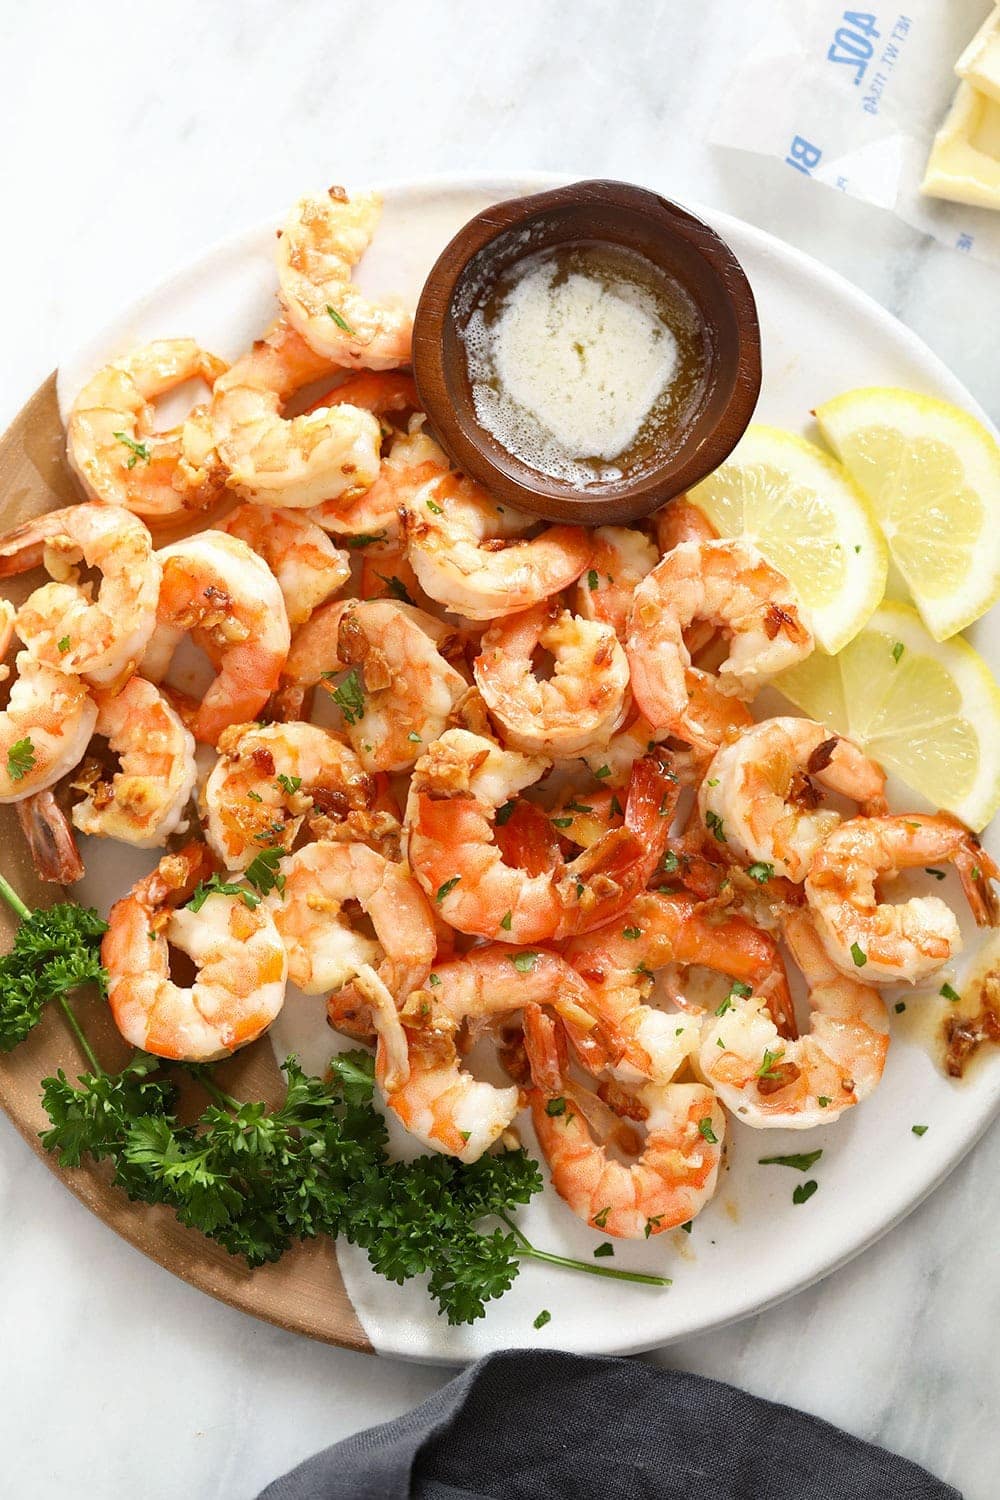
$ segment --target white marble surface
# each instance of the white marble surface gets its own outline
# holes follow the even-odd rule
[[[715,98],[768,12],[767,0],[670,0],[612,9],[595,0],[487,5],[484,0],[386,0],[365,7],[326,0],[210,6],[187,0],[162,8],[98,0],[85,8],[38,0],[31,7],[0,6],[0,86],[7,148],[0,158],[6,339],[0,378],[0,420],[6,421],[59,358],[130,299],[217,238],[273,212],[304,185],[453,171],[538,169],[627,177],[728,209],[788,239],[851,277],[919,332],[999,419],[995,380],[1000,274],[934,246],[891,218],[816,188],[781,166],[703,145]],[[34,1500],[62,1491],[89,1500],[126,1494],[248,1500],[266,1480],[319,1446],[405,1409],[437,1386],[445,1373],[334,1351],[253,1322],[184,1286],[110,1234],[44,1171],[13,1131],[0,1122],[0,1306],[0,1432],[7,1492]],[[995,1334],[1000,1308],[995,1274],[1000,1136],[995,1129],[935,1196],[862,1259],[781,1307],[729,1330],[672,1347],[657,1358],[796,1404],[925,1463],[976,1500],[997,1495],[995,1419],[1000,1389]]]

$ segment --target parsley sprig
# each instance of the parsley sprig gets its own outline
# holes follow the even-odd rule
[[[56,1001],[82,1044],[84,1039],[66,997],[86,984],[95,984],[106,994],[106,975],[100,961],[100,940],[107,927],[95,910],[67,902],[31,912],[7,881],[0,877],[0,893],[21,920],[11,950],[0,958],[0,1050],[8,1051],[20,1043],[40,1020],[47,1002]]]

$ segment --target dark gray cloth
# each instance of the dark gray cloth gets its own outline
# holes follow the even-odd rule
[[[810,1415],[754,1397],[722,1383],[619,1358],[586,1358],[550,1351],[505,1351],[482,1358],[413,1410],[396,1420],[357,1434],[320,1453],[268,1486],[257,1500],[559,1500],[795,1500],[961,1500],[959,1493],[908,1461],[859,1440]]]

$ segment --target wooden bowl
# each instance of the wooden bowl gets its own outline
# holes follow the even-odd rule
[[[724,241],[708,226],[681,207],[645,189],[625,183],[597,180],[496,204],[470,220],[449,243],[428,275],[416,312],[413,339],[413,369],[421,401],[442,444],[457,467],[515,508],[552,519],[596,525],[634,521],[696,484],[725,460],[747,427],[758,398],[761,379],[760,333],[753,293],[744,271]],[[580,242],[612,243],[639,253],[679,282],[692,298],[704,322],[708,359],[706,385],[673,451],[652,467],[615,481],[595,483],[582,490],[531,468],[498,442],[477,418],[461,335],[476,306],[501,273],[526,254]]]

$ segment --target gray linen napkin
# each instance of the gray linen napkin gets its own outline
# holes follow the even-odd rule
[[[749,1395],[725,1384],[620,1358],[587,1358],[551,1351],[502,1351],[479,1360],[412,1411],[389,1423],[358,1433],[320,1453],[269,1485],[257,1500],[575,1500],[811,1500],[961,1500],[960,1493],[912,1463],[855,1438],[814,1417]]]

